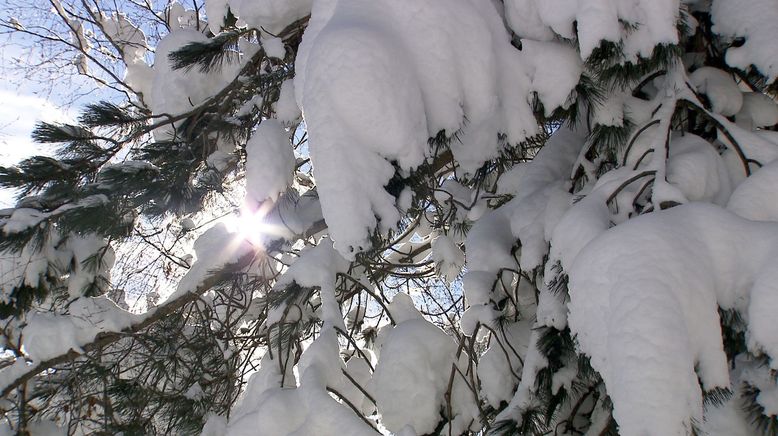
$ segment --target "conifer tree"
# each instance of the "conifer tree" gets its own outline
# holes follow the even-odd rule
[[[778,434],[778,387],[776,383],[778,283],[778,196],[776,76],[778,3],[774,0],[655,1],[429,0],[424,2],[380,0],[208,0],[190,10],[175,1],[160,10],[132,3],[133,16],[98,2],[51,2],[76,71],[113,86],[124,97],[87,104],[74,124],[38,123],[32,139],[57,147],[53,156],[35,156],[0,170],[0,186],[19,193],[15,207],[0,211],[0,316],[4,349],[0,379],[4,431],[26,434],[65,433],[131,434],[664,435]],[[2,17],[0,25],[35,38],[47,37],[24,17]]]

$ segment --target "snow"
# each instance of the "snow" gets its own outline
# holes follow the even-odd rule
[[[49,216],[49,215],[36,209],[28,208],[18,208],[13,210],[10,218],[4,221],[2,226],[3,234],[7,236],[15,233],[19,233],[37,225]]]
[[[516,263],[510,252],[515,240],[510,232],[510,221],[503,210],[497,210],[488,212],[476,222],[468,233],[465,244],[466,250],[467,267],[469,271],[484,271],[496,274],[500,269],[515,267]]]
[[[620,127],[624,126],[625,110],[625,100],[629,99],[628,95],[618,92],[614,92],[607,97],[604,101],[594,105],[594,113],[592,121],[593,125]]]
[[[225,23],[225,19],[228,12],[228,0],[205,0],[205,12],[207,16],[209,29],[214,35],[218,35]]]
[[[410,319],[400,323],[390,331],[381,348],[381,355],[372,379],[371,384],[384,426],[391,431],[398,432],[410,425],[417,435],[431,433],[440,419],[439,412],[444,403],[444,395],[448,387],[450,369],[455,361],[456,343],[437,327],[423,319]],[[452,398],[452,408],[455,414],[468,413],[467,398],[472,399],[472,394]],[[461,380],[455,380],[455,386],[462,386]],[[454,434],[459,434],[463,429],[454,429]],[[471,419],[467,416],[465,422]],[[413,392],[412,397],[407,394]]]
[[[154,114],[179,115],[202,103],[219,91],[237,75],[238,69],[238,63],[225,62],[221,69],[207,73],[203,73],[197,68],[173,70],[169,55],[173,52],[190,43],[199,42],[207,42],[208,38],[200,32],[190,29],[179,29],[171,32],[160,40],[156,48],[151,91],[148,95],[144,95],[144,100]]]
[[[602,375],[614,404],[614,415],[624,435],[686,435],[693,421],[702,419],[702,402],[698,376],[705,390],[731,386],[719,328],[718,307],[748,312],[750,347],[777,357],[775,323],[767,322],[768,312],[774,313],[778,301],[774,301],[776,277],[768,262],[775,254],[778,231],[774,224],[749,222],[714,205],[693,203],[631,220],[606,232],[584,248],[569,269],[570,283],[569,324],[572,332],[577,335],[580,351],[590,356],[592,366]]]
[[[296,78],[283,81],[271,115],[248,134],[244,175],[234,143],[212,134],[216,149],[204,159],[208,168],[245,177],[247,218],[263,231],[231,233],[223,223],[211,227],[194,242],[195,260],[170,300],[202,291],[213,279],[281,236],[289,240],[283,254],[269,253],[271,266],[247,266],[249,276],[267,280],[273,294],[287,291],[293,283],[310,291],[310,302],[270,307],[260,316],[258,298],[244,320],[268,335],[280,323],[313,323],[312,333],[282,346],[259,349],[245,362],[254,369],[236,406],[225,416],[209,415],[203,435],[427,435],[443,424],[440,434],[484,433],[479,406],[503,419],[521,420],[524,410],[547,405],[546,388],[578,394],[578,356],[570,356],[537,393],[539,373],[551,363],[540,349],[543,331],[570,329],[579,354],[585,355],[605,382],[569,421],[591,418],[584,434],[600,434],[610,422],[610,397],[620,434],[627,436],[685,436],[695,429],[712,436],[752,434],[739,391],[744,382],[760,390],[756,400],[767,414],[778,414],[778,327],[774,320],[778,305],[778,134],[768,128],[778,123],[778,107],[772,96],[752,91],[723,68],[708,67],[703,53],[686,56],[689,74],[679,62],[633,95],[632,84],[604,84],[606,99],[582,105],[576,88],[583,74],[592,77],[591,57],[605,40],[625,49],[618,62],[643,62],[659,44],[678,44],[679,10],[713,8],[713,31],[723,35],[729,67],[758,69],[773,81],[776,77],[777,0],[300,0],[205,0],[210,32],[219,33],[229,7],[258,38],[239,42],[243,60],[262,48],[268,56],[261,67],[278,68],[293,48],[276,35],[290,24],[312,14],[294,63]],[[100,236],[53,233],[40,253],[29,247],[1,258],[2,301],[9,302],[15,285],[48,286],[55,273],[69,302],[51,313],[37,307],[20,320],[24,356],[0,371],[0,388],[38,363],[83,347],[101,333],[121,331],[159,312],[131,316],[105,298],[85,298],[81,290],[106,278],[115,258],[112,248]],[[235,78],[240,62],[210,73],[171,69],[168,54],[192,41],[207,42],[205,26],[194,12],[175,2],[169,9],[172,30],[152,53],[142,30],[122,15],[101,16],[100,25],[121,46],[127,80],[156,115],[180,115],[207,101]],[[419,229],[376,257],[390,265],[410,257],[435,265],[436,278],[448,281],[455,299],[464,294],[445,330],[431,322],[415,308],[413,289],[399,288],[383,314],[384,288],[370,280],[373,262],[353,262],[359,252],[370,250],[374,230],[387,236],[414,203],[422,206]],[[427,140],[440,134],[449,138],[453,161],[434,175],[434,211],[408,186],[395,198],[385,187],[394,176],[405,178],[422,165],[440,158]],[[478,190],[468,183],[484,163],[546,128],[556,129],[542,149],[508,170],[490,172]],[[47,213],[24,207],[2,215],[3,236],[14,236],[75,207],[108,201],[108,196],[94,196]],[[643,126],[657,120],[612,162],[591,140],[586,128]],[[736,312],[744,321],[747,352],[728,363],[722,340],[720,310]],[[701,104],[691,89],[710,105],[698,108],[718,124],[697,135],[681,131],[692,118],[675,118],[679,104]],[[532,110],[546,114],[574,105],[582,114],[580,125],[540,126]],[[306,131],[314,179],[300,172],[291,140]],[[375,290],[382,306],[339,288],[339,273]],[[202,217],[167,220],[181,236],[191,237]],[[720,405],[704,404],[703,393],[718,388],[733,389],[733,398]],[[430,224],[434,214],[449,215],[454,224],[473,225],[464,237],[445,225]],[[249,96],[237,112],[241,119],[272,102]],[[202,382],[180,387],[191,400],[204,398]],[[551,429],[575,405],[566,403],[546,423]],[[117,168],[124,171],[158,170],[129,160]],[[311,237],[304,232],[324,218],[328,228]],[[735,148],[750,158],[748,178]],[[87,265],[96,253],[105,257],[95,269]],[[86,36],[78,23],[74,42]],[[295,177],[311,190],[302,195]],[[157,139],[173,130],[157,129]]]
[[[743,98],[743,104],[741,110],[736,115],[737,124],[746,129],[752,129],[772,126],[778,123],[778,106],[772,98],[764,94],[755,92],[747,92],[742,94]]]
[[[61,427],[54,422],[49,420],[34,420],[28,424],[27,429],[30,436],[64,436],[68,434],[67,429]]]
[[[480,357],[477,370],[483,394],[489,404],[497,409],[502,401],[511,401],[519,380],[516,376],[520,374],[522,369],[521,359],[525,359],[529,346],[529,337],[531,330],[531,323],[527,321],[509,324],[505,329],[506,334],[501,338],[493,335],[491,344],[485,353]],[[507,339],[508,343],[504,343]]]
[[[166,17],[168,25],[172,30],[185,29],[197,29],[207,27],[205,23],[198,20],[198,13],[193,9],[186,9],[186,7],[179,2],[174,0],[169,5],[166,11]]]
[[[549,115],[558,107],[567,108],[571,103],[570,94],[579,81],[583,68],[582,62],[574,48],[567,44],[556,42],[538,42],[530,40],[522,41],[522,60],[530,65],[531,89],[536,92],[544,106],[545,114]]]
[[[294,92],[294,79],[286,79],[281,85],[278,99],[275,104],[274,109],[275,114],[278,121],[285,125],[291,124],[298,120],[301,116],[301,111],[296,102]]]
[[[445,277],[448,282],[453,282],[459,274],[465,262],[465,255],[462,251],[449,236],[440,234],[432,240],[432,258],[435,262],[439,271],[439,274]]]
[[[505,3],[505,13],[507,21],[512,30],[520,37],[541,41],[549,41],[554,39],[554,33],[548,25],[543,23],[539,15],[538,8],[535,0],[507,0]]]
[[[284,59],[286,52],[282,38],[272,37],[271,37],[261,39],[261,44],[264,49],[267,56],[271,58]]]
[[[679,0],[585,0],[508,0],[505,7],[507,21],[511,28],[523,40],[550,41],[557,35],[563,38],[570,39],[577,37],[581,59],[587,59],[603,40],[623,45],[627,61],[636,61],[638,57],[648,58],[657,44],[674,44],[678,42],[678,35],[675,25],[679,17]],[[637,26],[637,29],[625,30],[622,22]]]
[[[524,271],[532,271],[541,264],[548,251],[548,245],[554,230],[573,201],[567,187],[574,162],[584,141],[583,136],[564,127],[553,135],[546,145],[530,163],[520,164],[502,176],[498,183],[498,192],[514,194],[514,198],[502,208],[488,213],[477,221],[468,234],[466,242],[468,271],[463,278],[463,286],[468,307],[461,321],[463,332],[470,336],[478,323],[490,325],[496,314],[489,306],[496,280],[506,278],[497,276],[503,268],[514,269],[516,262],[510,252],[516,238],[522,243],[518,258],[520,268]],[[538,318],[552,324],[565,323],[565,306],[547,291],[541,291],[541,300],[544,304],[538,308]],[[581,229],[577,224],[574,229]]]
[[[342,377],[337,387],[337,391],[344,396],[364,414],[367,416],[371,415],[375,408],[373,404],[364,393],[345,377]],[[352,356],[348,361],[346,365],[346,371],[352,379],[354,379],[362,388],[367,387],[372,375],[371,364],[361,356]],[[371,350],[363,350],[369,355]]]
[[[745,38],[744,44],[738,47],[732,46],[727,49],[725,57],[728,65],[745,70],[749,69],[753,65],[770,81],[774,81],[778,76],[778,48],[774,43],[775,37],[778,33],[778,0],[713,0],[711,8],[711,16],[713,24],[713,32],[728,38]]]
[[[4,389],[18,378],[25,375],[30,370],[30,366],[24,357],[16,357],[13,362],[13,363],[3,368],[0,372],[0,387]],[[2,430],[1,426],[0,430]]]
[[[710,101],[713,111],[725,116],[730,116],[734,115],[740,111],[743,104],[743,96],[737,84],[729,73],[717,68],[704,66],[691,73],[689,77],[691,84],[695,87],[696,91],[706,95]]]
[[[309,14],[311,10],[312,0],[227,0],[229,7],[234,14],[246,23],[249,27],[261,30],[272,35],[276,35],[293,22],[304,17]]]
[[[539,329],[532,329],[530,334],[529,343],[524,359],[524,363],[521,374],[519,385],[510,401],[508,405],[496,418],[497,421],[509,419],[513,419],[520,423],[522,418],[520,413],[533,404],[537,377],[538,372],[548,365],[548,361],[540,352],[537,347],[540,331]]]
[[[576,224],[564,227],[587,238],[594,237],[589,228],[580,226],[579,219],[565,213],[572,204],[572,196],[568,193],[570,176],[579,151],[585,140],[583,135],[564,127],[556,132],[531,162],[517,165],[498,180],[498,192],[515,195],[513,199],[500,209],[489,212],[477,221],[468,234],[465,245],[467,249],[467,271],[462,280],[468,306],[461,323],[464,333],[470,335],[477,322],[489,325],[496,314],[488,305],[491,299],[499,302],[499,298],[492,298],[493,288],[499,276],[498,272],[505,268],[515,270],[516,262],[511,252],[515,239],[520,240],[521,246],[517,254],[519,266],[522,271],[531,272],[541,265],[549,250],[549,244],[560,221],[568,220]],[[541,290],[541,303],[537,314],[540,324],[563,325],[566,319],[564,305],[544,286]],[[569,247],[574,242],[559,242],[564,238],[574,237],[568,232],[554,240],[561,247]],[[550,280],[551,274],[547,269],[546,275]],[[592,216],[586,212],[584,216],[588,219]]]
[[[238,235],[229,231],[224,223],[218,223],[208,229],[195,241],[194,246],[196,261],[189,270],[179,282],[176,291],[168,297],[169,301],[191,292],[195,292],[202,282],[245,256],[251,254],[254,250],[252,246]]]
[[[228,425],[226,434],[230,436],[247,436],[259,433],[270,436],[277,436],[321,434],[363,435],[373,433],[372,429],[344,405],[336,401],[325,389],[329,386],[339,386],[342,382],[343,363],[339,356],[338,341],[335,329],[326,328],[319,336],[302,354],[297,369],[301,376],[297,387],[281,387],[278,368],[266,353],[259,372],[254,374],[236,412]]]
[[[507,132],[509,142],[517,142],[538,131],[528,103],[529,89],[519,87],[506,76],[517,67],[522,71],[521,54],[511,47],[495,9],[479,7],[469,0],[427,2],[423,4],[407,1],[380,1],[367,3],[350,0],[318,3],[297,55],[295,89],[310,136],[310,152],[324,212],[339,251],[350,258],[369,246],[368,232],[377,226],[383,231],[394,227],[399,218],[394,198],[382,188],[396,172],[390,161],[395,161],[403,173],[420,165],[429,153],[427,138],[443,130],[449,135],[461,130],[460,142],[454,141],[451,149],[464,172],[472,171],[499,151],[497,132]],[[551,87],[541,87],[540,74],[535,74],[539,89],[551,93]],[[497,99],[502,90],[513,98]],[[562,102],[556,100],[547,102],[549,107]],[[342,166],[347,162],[351,163],[348,172]],[[549,49],[550,56],[556,56],[557,50]],[[554,94],[550,98],[561,100]]]
[[[245,415],[253,413],[260,405],[266,393],[279,388],[293,388],[296,384],[296,379],[293,370],[293,349],[282,357],[280,357],[270,352],[266,353],[261,359],[258,370],[249,377],[247,385],[231,414],[233,422],[238,421]],[[283,375],[281,370],[283,362],[286,371]]]
[[[273,288],[276,293],[293,282],[303,287],[319,287],[322,305],[321,316],[326,326],[335,327],[346,330],[343,317],[335,293],[335,287],[338,273],[344,273],[348,271],[349,264],[334,248],[331,240],[324,238],[315,247],[309,248],[300,253],[300,257],[289,267],[277,281]]]
[[[79,74],[87,75],[90,74],[89,68],[88,55],[92,46],[86,36],[84,26],[82,21],[71,16],[64,8],[59,0],[51,0],[52,12],[56,12],[69,28],[71,37],[70,45],[78,52],[72,62],[76,67]]]
[[[398,293],[393,298],[387,310],[391,313],[394,323],[399,324],[409,320],[421,319],[423,318],[420,312],[415,307],[413,300],[408,294],[402,293]]]
[[[597,236],[609,228],[611,216],[606,204],[608,190],[605,186],[598,190],[597,187],[587,196],[572,206],[568,212],[564,214],[552,233],[549,258],[554,261],[559,261],[564,271],[568,269],[582,248]],[[608,183],[609,187],[616,183]]]
[[[34,361],[39,362],[65,354],[71,349],[81,352],[81,346],[93,341],[100,332],[116,332],[128,327],[139,320],[138,316],[125,311],[106,297],[81,297],[72,302],[69,307],[69,314],[56,314],[45,312],[34,312],[28,315],[26,326],[22,330],[22,336],[24,340],[24,350],[27,356]]]
[[[725,128],[734,139],[746,158],[754,161],[761,165],[767,164],[778,158],[778,142],[774,136],[768,136],[767,132],[746,130],[746,129],[733,123],[723,116],[716,114],[711,115]],[[725,160],[730,168],[730,175],[736,185],[742,181],[745,177],[745,173],[743,164],[735,151],[735,147],[725,135],[719,135],[719,140],[728,147],[728,151],[723,156]],[[749,166],[753,172],[759,166],[749,162]]]
[[[109,16],[101,12],[99,24],[106,36],[119,48],[121,56],[126,66],[124,82],[144,99],[150,95],[153,78],[152,68],[147,65],[146,58],[149,51],[146,34],[123,14],[115,13]]]
[[[70,270],[63,284],[72,299],[82,295],[85,288],[93,284],[98,284],[109,279],[109,272],[115,260],[114,252],[104,239],[92,234],[80,236],[72,234],[63,239],[56,231],[49,233],[48,242],[38,249],[34,243],[28,243],[18,252],[4,252],[0,258],[0,277],[2,281],[0,297],[7,302],[15,288],[24,285],[32,287],[47,286],[51,276],[61,271]],[[13,231],[39,219],[38,214],[30,213],[32,209],[18,209],[6,223],[5,230],[10,226]]]
[[[73,267],[68,280],[68,291],[72,299],[83,294],[83,290],[89,285],[95,282],[97,276],[102,275],[107,278],[107,274],[113,266],[115,259],[114,251],[107,243],[104,239],[94,234],[82,236],[72,235],[68,238],[67,247],[72,253]],[[93,263],[99,260],[99,264]]]
[[[289,139],[289,135],[282,125],[277,121],[272,119],[262,121],[246,145],[246,183],[247,199],[250,204],[259,204],[269,198],[273,201],[277,199],[279,194],[286,191],[287,186],[291,185],[295,163],[295,158],[293,149]]]
[[[214,414],[210,414],[207,419],[200,436],[222,436],[226,434],[227,420],[223,417]]]
[[[203,399],[204,392],[201,386],[197,382],[192,385],[187,390],[184,394],[184,397],[190,400],[194,400],[195,401]]]
[[[566,128],[561,128],[551,138],[537,156],[518,173],[506,174],[500,181],[500,185],[506,190],[508,185],[515,187],[515,197],[506,207],[509,215],[511,232],[522,243],[520,262],[521,270],[530,271],[542,263],[544,257],[548,250],[548,242],[556,225],[572,202],[571,196],[568,192],[569,179],[580,148],[584,141],[584,136]]]
[[[771,358],[770,363],[771,369],[778,369],[778,327],[775,322],[775,310],[778,306],[778,268],[767,262],[765,270],[755,278],[747,312],[749,324],[749,335],[747,339],[749,348],[758,352],[764,351]],[[772,399],[770,405],[771,415],[775,415],[778,410],[778,401]]]
[[[726,208],[747,219],[758,221],[778,221],[778,195],[775,188],[778,184],[778,161],[774,161],[757,171],[738,186],[732,194]]]
[[[753,428],[749,425],[748,418],[741,409],[740,400],[739,395],[735,395],[722,406],[713,406],[706,409],[705,421],[701,426],[702,433],[708,436],[751,436],[755,434]]]
[[[667,181],[681,191],[686,199],[693,201],[706,201],[725,206],[732,191],[730,176],[726,164],[712,144],[693,134],[686,134],[682,136],[675,136],[671,138],[669,158],[667,164]]]
[[[484,331],[478,330],[484,326],[490,327],[494,324],[494,320],[501,314],[493,308],[491,304],[471,304],[462,315],[459,322],[460,329],[463,335],[470,337],[478,337],[483,335]]]

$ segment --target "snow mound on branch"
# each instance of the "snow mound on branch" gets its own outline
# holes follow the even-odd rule
[[[449,236],[441,234],[432,240],[432,258],[435,262],[438,273],[444,276],[448,282],[453,282],[458,275],[465,261],[465,256],[463,252]]]
[[[389,431],[398,432],[410,425],[417,434],[432,433],[440,419],[440,410],[445,404],[445,397],[457,348],[456,343],[440,329],[424,319],[409,319],[400,323],[389,332],[382,345],[380,357],[370,385],[375,397],[383,423]],[[455,375],[452,393],[452,412],[455,416],[451,424],[454,434],[459,434],[466,430],[470,421],[478,416],[478,411],[472,400],[473,396],[459,375]]]
[[[375,433],[346,406],[337,402],[326,391],[301,388],[272,388],[260,398],[257,410],[238,419],[228,426],[226,436],[253,436],[259,434],[264,436],[323,435],[362,436]]]
[[[370,426],[362,420],[344,404],[339,403],[328,393],[327,388],[342,385],[343,381],[342,369],[344,365],[339,355],[337,334],[329,327],[307,348],[301,357],[297,369],[301,375],[299,387],[282,388],[280,371],[277,363],[266,355],[263,359],[262,366],[257,374],[253,376],[236,414],[231,420],[226,435],[231,436],[252,436],[258,434],[270,436],[309,435],[331,435],[358,436],[375,433]]]
[[[731,386],[721,335],[718,308],[737,310],[749,319],[749,348],[756,352],[764,351],[773,359],[771,365],[776,367],[778,328],[768,314],[778,310],[775,267],[769,264],[778,253],[778,224],[747,221],[717,206],[692,203],[665,211],[639,217],[609,230],[582,249],[568,271],[570,279],[569,323],[572,333],[577,335],[580,351],[590,356],[592,365],[602,376],[614,404],[614,416],[624,435],[687,435],[693,422],[702,422],[702,397],[698,377],[704,390]]]
[[[682,136],[674,136],[669,147],[670,154],[667,166],[667,181],[681,191],[689,201],[708,201],[721,205],[725,205],[732,191],[729,173],[725,163],[712,144],[693,134],[686,134]]]
[[[565,80],[552,86],[542,79],[545,72],[532,58],[513,48],[496,10],[489,5],[469,0],[415,2],[382,0],[367,2],[352,0],[330,0],[316,3],[296,60],[295,93],[308,127],[311,157],[321,196],[324,215],[339,251],[350,257],[369,246],[368,233],[377,226],[384,230],[394,227],[399,217],[394,198],[383,188],[398,170],[402,175],[422,164],[431,151],[426,140],[442,131],[449,136],[457,134],[459,141],[452,141],[451,149],[463,172],[473,171],[499,151],[498,132],[506,133],[508,143],[516,143],[538,131],[528,100],[534,83],[548,111],[564,103],[580,75],[580,65],[571,61],[559,77]],[[575,59],[575,52],[560,47],[546,50],[547,57],[558,60]]]
[[[698,92],[706,95],[710,101],[713,111],[725,116],[731,116],[737,113],[741,109],[743,102],[743,96],[737,84],[729,73],[717,68],[705,66],[696,70],[690,75],[689,79]]]
[[[754,432],[745,413],[742,409],[740,394],[736,394],[722,405],[707,407],[705,415],[705,421],[701,426],[702,434],[709,436],[753,436]]]
[[[736,38],[746,38],[742,46],[731,46],[726,53],[726,61],[730,66],[746,70],[753,65],[770,81],[774,81],[778,76],[778,46],[774,43],[778,35],[778,0],[714,0],[711,9],[711,14],[714,32],[725,37]]]
[[[204,281],[227,268],[240,262],[241,258],[251,255],[254,251],[252,246],[238,235],[229,231],[224,223],[218,223],[207,230],[195,241],[194,246],[196,261],[180,281],[175,292],[167,298],[169,302],[188,293],[197,291]]]
[[[337,274],[348,272],[349,264],[333,247],[332,240],[325,238],[316,246],[305,250],[301,253],[299,259],[292,264],[277,281],[273,288],[276,292],[294,282],[303,287],[319,287],[322,305],[322,319],[327,325],[340,328],[345,331],[344,320],[335,293]]]
[[[764,94],[755,92],[747,92],[743,94],[743,105],[740,111],[736,116],[737,123],[747,129],[753,129],[761,127],[774,126],[778,121],[778,106],[772,98]]]
[[[744,164],[736,151],[738,146],[746,158],[755,162],[748,163],[751,171],[755,171],[761,166],[778,159],[778,137],[774,132],[761,130],[755,131],[749,130],[729,121],[726,117],[716,114],[712,114],[713,118],[726,128],[736,143],[732,143],[726,135],[719,135],[718,139],[728,147],[727,151],[722,155],[730,170],[730,174],[734,187],[745,179]]]
[[[0,286],[0,299],[9,303],[15,287],[27,286],[35,288],[41,286],[45,287],[48,281],[47,275],[55,273],[49,270],[60,271],[71,270],[65,281],[66,288],[73,299],[81,296],[88,287],[93,286],[102,289],[110,278],[110,272],[115,260],[115,253],[105,239],[94,234],[77,235],[71,233],[66,240],[54,231],[49,237],[49,242],[39,249],[29,242],[19,252],[0,252],[0,278],[3,282]],[[2,227],[5,234],[37,224],[41,217],[31,209],[19,208]]]
[[[503,269],[514,269],[516,264],[511,251],[517,238],[520,242],[518,261],[521,270],[530,272],[541,265],[549,249],[548,245],[554,230],[572,203],[572,196],[568,193],[571,172],[585,138],[579,133],[564,127],[556,132],[531,162],[517,165],[498,180],[498,192],[515,195],[513,199],[503,207],[480,218],[470,231],[466,240],[468,273],[462,278],[466,300],[469,306],[462,320],[463,331],[469,335],[477,322],[490,325],[495,312],[484,306],[500,299],[492,297],[493,291],[506,285],[495,286],[495,280],[510,281],[508,272],[498,273]],[[564,306],[554,305],[562,308],[552,312],[564,312]],[[544,286],[540,293],[551,294]]]
[[[756,221],[778,221],[778,192],[775,188],[778,184],[778,161],[774,161],[759,170],[740,184],[730,198],[726,208],[745,218]]]
[[[190,69],[173,69],[169,55],[188,44],[197,42],[204,43],[210,40],[203,34],[195,30],[187,29],[180,29],[171,32],[160,41],[156,48],[153,70],[153,79],[150,95],[144,95],[144,99],[154,114],[160,114],[179,115],[204,102],[222,89],[237,75],[239,66],[237,63],[225,63],[220,70],[207,73],[201,73],[196,66]]]
[[[301,113],[294,96],[294,79],[287,79],[282,84],[280,88],[278,100],[275,102],[274,111],[278,120],[283,124],[288,125],[293,123],[300,118]]]
[[[26,325],[21,332],[24,340],[24,351],[32,360],[39,362],[65,354],[71,349],[80,351],[82,346],[92,342],[100,332],[118,332],[130,326],[140,320],[140,316],[126,312],[106,297],[89,298],[81,297],[72,302],[69,307],[69,314],[57,314],[41,312],[34,312],[30,314]]]
[[[519,37],[543,41],[553,40],[556,35],[569,39],[577,38],[582,59],[588,58],[601,42],[623,43],[626,60],[635,62],[638,56],[646,58],[650,57],[655,46],[661,44],[674,44],[678,42],[678,34],[675,25],[679,16],[679,0],[507,0],[505,4],[506,16],[509,25]],[[634,25],[635,29],[625,29],[623,23]]]
[[[521,61],[526,67],[531,78],[530,90],[535,92],[544,106],[545,115],[549,116],[558,107],[568,108],[572,102],[570,93],[578,83],[583,68],[582,63],[574,48],[566,44],[555,42],[542,42],[527,40],[522,42]]]
[[[522,369],[522,363],[526,356],[529,345],[529,336],[532,329],[531,321],[524,320],[516,323],[509,324],[502,339],[495,336],[488,349],[479,359],[477,371],[481,384],[482,391],[486,400],[492,407],[499,408],[500,403],[504,401],[510,401],[513,397]],[[507,339],[508,343],[502,343]]]
[[[512,234],[522,242],[520,265],[522,270],[530,271],[542,263],[543,257],[548,252],[548,242],[556,225],[572,202],[572,197],[568,192],[570,176],[581,146],[585,140],[584,136],[567,128],[562,128],[555,133],[532,161],[516,176],[516,181],[500,180],[503,186],[509,184],[516,187],[515,196],[508,205]]]
[[[292,181],[295,164],[295,156],[288,134],[284,128],[278,121],[271,119],[263,120],[246,145],[246,183],[247,197],[257,204],[269,198],[274,202],[280,193],[284,192]]]
[[[128,86],[145,98],[150,95],[153,78],[153,69],[146,64],[146,57],[148,53],[148,47],[146,35],[142,30],[128,19],[125,15],[116,13],[109,16],[101,13],[100,18],[100,24],[104,32],[119,48],[126,67],[124,80]]]
[[[225,21],[228,11],[228,4],[227,0],[205,0],[205,10],[208,21],[208,25],[209,29],[214,35],[218,35],[220,33]]]
[[[271,34],[276,34],[280,32],[289,25],[309,14],[311,10],[312,0],[228,0],[230,10],[250,27],[267,32]]]

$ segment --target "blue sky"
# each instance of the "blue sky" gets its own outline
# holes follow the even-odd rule
[[[52,121],[65,121],[72,120],[73,114],[68,108],[60,107],[45,98],[36,95],[32,93],[26,93],[0,85],[0,165],[5,166],[12,165],[24,158],[36,154],[47,154],[47,147],[31,142],[30,133],[38,120]],[[5,189],[0,189],[0,207],[7,207],[13,204],[13,193]]]
[[[67,89],[60,89],[54,84],[47,86],[23,76],[24,70],[5,67],[0,70],[0,165],[5,166],[13,165],[25,157],[37,154],[49,154],[49,148],[31,141],[30,134],[37,121],[62,122],[71,122],[76,118],[79,105],[100,97],[84,97],[74,100],[65,93],[72,89],[72,83],[68,84]],[[33,48],[19,43],[18,37],[13,44],[7,41],[0,41],[0,65],[9,66],[19,57],[34,56]],[[13,192],[0,188],[0,208],[11,206],[13,202]],[[73,80],[84,82],[89,79],[76,78]]]

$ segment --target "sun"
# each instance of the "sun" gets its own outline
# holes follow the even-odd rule
[[[238,235],[239,238],[248,242],[255,247],[262,248],[270,241],[279,234],[278,226],[268,222],[267,215],[271,207],[265,206],[268,201],[255,210],[245,204],[239,209],[225,217],[223,221],[229,230]]]

